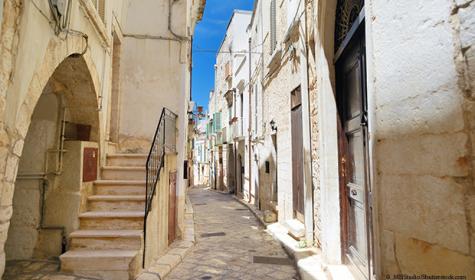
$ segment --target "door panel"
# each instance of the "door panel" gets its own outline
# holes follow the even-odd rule
[[[176,175],[177,175],[176,171],[174,171],[169,173],[169,201],[168,222],[168,244],[170,245],[175,240],[176,236]]]
[[[337,95],[339,111],[342,124],[341,142],[347,144],[339,149],[345,162],[339,162],[345,167],[340,180],[344,180],[345,190],[346,217],[346,239],[345,252],[349,262],[355,266],[365,277],[369,277],[370,248],[369,235],[369,225],[370,209],[368,205],[369,192],[367,155],[366,108],[364,44],[364,32],[358,32],[354,37],[337,62]]]
[[[296,218],[303,222],[304,218],[304,201],[303,178],[303,145],[302,122],[302,105],[298,105],[291,110],[292,149],[292,174],[293,196],[293,207],[294,213]]]

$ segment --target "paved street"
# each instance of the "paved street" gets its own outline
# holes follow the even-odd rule
[[[184,261],[175,268],[166,279],[171,280],[198,279],[257,279],[262,280],[269,279],[280,279],[284,280],[298,279],[297,273],[292,261],[277,241],[268,234],[249,210],[236,201],[229,195],[214,192],[200,188],[194,188],[188,193],[194,208],[195,230],[197,242],[192,252],[185,257]]]
[[[48,261],[44,260],[26,260],[24,261],[8,261],[7,263],[5,272],[3,276],[5,280],[32,280],[36,279],[47,280],[91,280],[95,278],[83,277],[65,273],[59,271],[60,265],[59,260],[52,260]]]

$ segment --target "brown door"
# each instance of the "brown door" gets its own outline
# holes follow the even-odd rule
[[[174,171],[169,173],[169,202],[168,223],[168,243],[169,245],[175,240],[176,236],[176,175],[177,175],[176,171]]]
[[[272,194],[271,201],[274,202],[274,205],[277,205],[278,197],[278,183],[277,172],[278,168],[277,163],[277,139],[275,134],[271,136],[273,145],[272,156],[272,167],[270,171],[272,175],[273,180],[272,181]]]
[[[224,177],[223,158],[223,150],[222,146],[219,146],[218,155],[219,156],[218,159],[218,185],[216,189],[221,191],[224,185]]]
[[[303,178],[303,145],[302,122],[302,116],[301,95],[300,88],[296,88],[291,95],[291,123],[292,145],[292,175],[293,197],[293,204],[294,216],[301,221],[304,222],[304,201]]]
[[[345,48],[338,60],[336,65],[337,73],[337,88],[340,124],[339,136],[340,140],[340,169],[343,195],[342,196],[343,201],[342,211],[346,216],[346,224],[342,226],[345,231],[345,253],[349,263],[366,277],[370,275],[371,238],[370,233],[371,210],[369,205],[370,189],[368,170],[367,143],[367,113],[365,63],[364,31],[362,27],[361,30],[355,33],[350,42]]]

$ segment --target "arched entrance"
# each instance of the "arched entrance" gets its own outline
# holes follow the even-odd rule
[[[36,259],[53,259],[65,251],[67,246],[67,235],[78,226],[78,216],[82,204],[81,193],[81,170],[77,153],[68,147],[75,147],[74,142],[98,142],[100,137],[99,128],[99,114],[95,86],[87,63],[84,57],[79,55],[70,55],[59,64],[47,81],[35,104],[28,127],[15,181],[13,201],[13,210],[5,248],[7,264],[5,279],[9,278],[9,268],[18,264],[18,261]]]

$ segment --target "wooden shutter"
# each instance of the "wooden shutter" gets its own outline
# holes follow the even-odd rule
[[[277,26],[276,17],[276,0],[272,0],[271,3],[271,7],[270,16],[271,14],[270,21],[271,19],[270,26],[270,33],[271,47],[271,51],[272,53],[275,49],[277,44],[276,31]]]
[[[96,7],[99,14],[99,15],[104,23],[105,23],[105,0],[98,0],[98,3]]]

